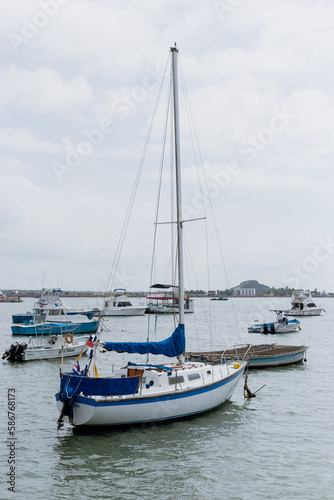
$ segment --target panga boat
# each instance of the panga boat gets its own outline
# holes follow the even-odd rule
[[[210,363],[222,363],[227,359],[231,361],[243,358],[248,361],[249,368],[255,368],[274,367],[288,365],[301,362],[306,360],[306,352],[309,346],[305,345],[293,346],[295,345],[262,344],[258,345],[250,344],[244,345],[234,346],[233,349],[228,349],[224,351],[198,352],[188,352],[185,358],[191,361],[202,361]]]
[[[146,306],[136,306],[132,304],[127,296],[124,289],[115,289],[113,295],[106,299],[104,303],[104,306],[101,312],[101,316],[137,316],[144,315],[146,310]]]
[[[323,310],[323,307],[319,307],[314,304],[311,292],[307,291],[296,291],[292,293],[291,304],[291,309],[284,312],[285,316],[319,316]]]
[[[29,343],[14,343],[3,354],[2,359],[6,359],[9,361],[20,361],[41,360],[54,359],[64,357],[78,356],[81,353],[85,353],[90,346],[86,344],[87,338],[73,338],[73,335],[68,334],[65,336],[59,335],[50,335],[46,341],[34,343],[32,338],[29,339]]]
[[[154,314],[179,314],[179,288],[172,285],[162,284],[155,284],[150,287],[154,290],[146,297],[147,303],[147,308],[146,312]],[[194,304],[193,300],[188,297],[184,297],[184,313],[194,313]]]
[[[282,310],[273,310],[277,315],[276,321],[269,323],[256,323],[248,327],[248,332],[253,333],[276,334],[287,333],[291,333],[297,331],[297,329],[301,329],[300,323],[297,319],[289,320],[283,316]]]
[[[184,303],[182,299],[179,304],[179,323],[171,337],[159,342],[107,342],[102,346],[108,351],[161,355],[178,360],[165,364],[136,364],[130,362],[115,370],[107,377],[99,377],[95,361],[99,343],[91,350],[89,363],[81,373],[61,373],[60,389],[56,396],[59,412],[58,428],[62,426],[65,420],[74,426],[114,426],[128,424],[155,422],[186,417],[211,410],[230,399],[248,363],[242,362],[228,361],[224,364],[214,365],[203,362],[186,362],[184,357],[185,347]],[[177,57],[178,49],[171,47],[173,88],[176,185],[177,221],[176,219],[179,289],[179,296],[184,297],[183,264],[183,224],[180,185],[179,122],[178,114]]]

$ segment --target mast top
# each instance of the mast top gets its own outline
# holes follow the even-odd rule
[[[175,47],[171,47],[170,50],[172,52],[178,52],[177,45],[175,41],[174,46]]]

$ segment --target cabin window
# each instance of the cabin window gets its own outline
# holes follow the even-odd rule
[[[307,307],[315,307],[317,306],[313,303],[309,303],[308,305],[307,303]]]
[[[193,374],[189,374],[188,377],[189,381],[195,380],[200,378],[200,374],[198,373],[191,373]]]
[[[56,309],[55,310],[51,310],[49,311],[49,315],[54,316],[59,315],[60,311]]]
[[[168,378],[170,386],[171,385],[178,383],[182,383],[184,382],[184,378],[183,376],[175,377],[177,376],[172,376]]]

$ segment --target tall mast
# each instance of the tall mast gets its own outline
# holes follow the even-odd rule
[[[179,120],[178,80],[178,73],[177,62],[178,50],[175,43],[175,47],[170,48],[172,55],[172,67],[173,89],[174,119],[174,130],[175,152],[176,184],[176,194],[177,216],[177,246],[178,268],[179,294],[179,324],[184,324],[184,299],[183,254],[183,238],[182,215],[181,179],[180,156],[180,143]]]

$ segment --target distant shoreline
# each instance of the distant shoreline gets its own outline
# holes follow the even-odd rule
[[[0,302],[9,303],[21,303],[23,298],[40,298],[41,294],[41,290],[32,290],[26,291],[14,290],[16,291],[6,290],[2,296],[0,296]],[[63,292],[59,295],[64,298],[90,298],[94,297],[99,298],[104,298],[111,294],[104,292],[82,291],[83,292],[75,291],[61,291]],[[240,295],[226,295],[228,299],[265,298],[271,299],[276,298],[291,298],[291,294],[283,295],[265,294],[259,295],[242,296]],[[186,295],[192,298],[216,298],[220,296],[212,293],[192,293],[186,291]],[[132,292],[128,291],[125,292],[127,296],[132,297],[145,298],[149,292]],[[334,298],[334,294],[316,294],[312,293],[312,298]]]

